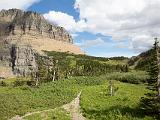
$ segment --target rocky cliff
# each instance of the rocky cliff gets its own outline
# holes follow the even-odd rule
[[[15,9],[11,9],[9,10],[2,10],[0,13],[0,78],[6,77],[17,76],[28,76],[32,71],[36,71],[37,67],[36,59],[36,55],[44,55],[43,50],[50,51],[68,52],[78,54],[83,54],[79,47],[78,47],[73,44],[73,40],[69,33],[62,27],[57,26],[54,24],[51,25],[43,16],[35,12],[28,11],[26,12],[21,10]]]
[[[9,10],[2,10],[0,13],[0,21],[1,25],[0,26],[1,30],[0,31],[1,35],[28,35],[32,36],[41,35],[41,37],[49,38],[53,39],[70,43],[74,43],[73,42],[72,38],[64,28],[57,26],[53,24],[52,25],[47,22],[43,16],[35,12],[30,12],[32,11],[26,12],[16,9],[11,9]]]
[[[32,50],[32,47],[28,45],[25,45],[21,46],[23,45],[17,46],[13,45],[11,49],[11,56],[12,70],[14,74],[14,75],[19,76],[27,76],[31,75],[31,73],[37,70],[36,56],[36,52],[33,48]]]

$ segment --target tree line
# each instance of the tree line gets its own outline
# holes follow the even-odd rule
[[[38,83],[42,82],[53,81],[65,78],[68,79],[69,77],[78,76],[97,76],[108,73],[115,72],[128,72],[129,68],[128,69],[128,65],[122,64],[110,64],[106,63],[102,60],[101,62],[98,57],[98,60],[93,59],[93,60],[85,58],[85,57],[80,58],[73,55],[64,55],[64,53],[59,53],[54,56],[53,54],[49,56],[41,56],[37,57],[38,70],[34,73],[33,71],[33,75],[31,77],[35,82],[36,80],[35,84],[38,85]]]

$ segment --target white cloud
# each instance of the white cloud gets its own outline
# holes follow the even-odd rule
[[[129,46],[125,46],[136,51],[143,51],[147,49],[153,44],[153,38],[156,37],[160,37],[160,13],[159,15],[160,7],[160,0],[76,0],[74,8],[79,12],[80,16],[79,15],[80,20],[76,21],[73,16],[71,16],[65,13],[52,11],[49,12],[44,15],[46,19],[47,19],[51,22],[57,23],[59,25],[64,27],[72,33],[87,31],[95,34],[99,33],[105,36],[111,36],[113,40],[126,40],[130,41],[130,42]]]
[[[76,0],[75,7],[79,11],[81,20],[82,19],[86,19],[86,25],[87,23],[86,31],[88,31],[94,33],[100,33],[104,35],[111,36],[115,40],[122,40],[127,39],[131,41],[129,48],[137,51],[146,50],[152,43],[153,45],[153,38],[156,37],[160,37],[160,13],[159,15],[160,7],[160,0]]]
[[[86,28],[86,24],[84,20],[83,19],[79,21],[76,22],[74,18],[66,13],[59,12],[53,11],[49,11],[48,13],[44,14],[44,16],[46,19],[52,23],[56,24],[63,27],[69,31],[74,33],[75,32],[81,32],[85,30]]]
[[[84,40],[80,43],[74,43],[77,45],[83,48],[93,47],[96,46],[100,46],[105,44],[105,41],[103,39],[99,38],[98,38],[94,40],[85,40],[84,42]]]
[[[13,8],[22,9],[24,10],[31,6],[33,4],[40,1],[41,0],[17,0],[19,1],[11,0],[0,0],[0,10],[5,9],[9,9]]]

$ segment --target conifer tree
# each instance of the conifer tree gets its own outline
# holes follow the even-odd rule
[[[150,76],[148,80],[147,79],[148,83],[147,87],[150,91],[151,92],[147,93],[145,98],[142,98],[142,102],[143,108],[147,114],[156,115],[156,117],[160,118],[160,95],[159,91],[160,83],[159,84],[160,77],[159,62],[159,58],[158,53],[159,55],[159,50],[157,38],[155,38],[154,48],[153,46],[152,51],[152,53],[150,67],[148,73],[149,71],[149,76]]]

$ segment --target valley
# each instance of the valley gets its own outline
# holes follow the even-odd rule
[[[73,43],[73,39],[69,32],[64,28],[53,23],[52,24],[45,19],[44,16],[38,13],[30,11],[24,11],[17,9],[10,9],[0,11],[0,120],[156,120],[160,119],[160,58],[160,50],[157,39],[155,39],[155,43],[151,49],[136,56],[130,57],[132,58],[122,56],[108,57],[98,57],[85,54],[85,51],[82,51],[80,47]]]

